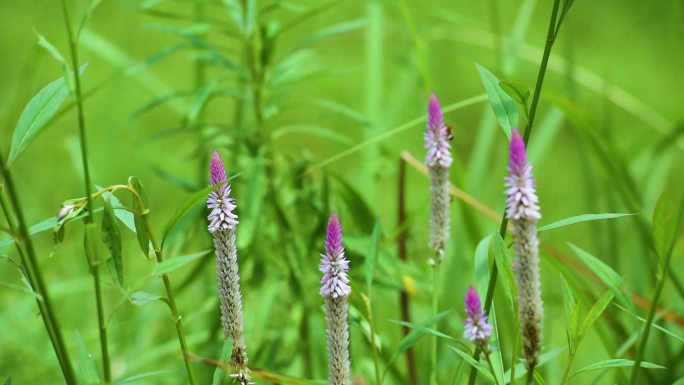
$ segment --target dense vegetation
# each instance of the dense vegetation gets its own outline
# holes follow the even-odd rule
[[[684,33],[684,4],[680,1],[493,0],[482,2],[408,1],[104,0],[25,1],[0,4],[0,46],[5,52],[0,83],[1,160],[0,214],[0,380],[8,384],[230,384],[228,360],[232,342],[222,330],[212,234],[207,231],[207,195],[211,192],[209,164],[213,150],[221,154],[237,207],[237,245],[246,341],[252,378],[257,383],[306,384],[327,383],[326,300],[320,296],[320,266],[330,212],[339,214],[350,271],[349,319],[351,375],[354,384],[483,384],[526,383],[515,277],[511,264],[519,255],[503,210],[511,133],[520,130],[534,174],[541,213],[538,230],[543,308],[541,355],[532,380],[542,384],[684,384],[684,244],[681,231],[684,185],[684,124],[681,103]],[[437,270],[430,238],[431,197],[424,143],[431,92],[439,98],[451,139],[448,242]],[[494,332],[485,345],[464,338],[464,299],[471,285],[479,294]],[[471,292],[467,314],[475,313]]]

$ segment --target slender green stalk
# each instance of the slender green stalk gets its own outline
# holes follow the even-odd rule
[[[183,356],[183,359],[190,385],[196,385],[196,381],[192,369],[190,362],[187,357],[188,351],[187,345],[182,326],[182,317],[179,312],[177,307],[173,290],[168,274],[164,273],[162,277],[168,304],[172,314],[179,342]],[[141,197],[134,189],[126,188],[135,196],[138,201],[139,205],[145,209],[141,215],[152,246],[155,257],[158,263],[164,262],[162,251],[152,231],[145,206]]]
[[[87,202],[87,210],[88,214],[84,220],[86,226],[94,224],[93,215],[94,211],[93,202],[91,195],[92,187],[90,172],[88,164],[86,130],[81,82],[79,69],[78,54],[78,46],[77,37],[74,33],[71,22],[66,0],[62,0],[62,7],[69,43],[71,63],[73,70],[75,86],[75,92],[79,129],[81,157],[85,180],[85,190]],[[104,313],[104,309],[101,286],[99,275],[99,260],[93,250],[93,254],[86,256],[89,264],[94,283],[98,320],[104,379],[106,383],[111,383],[112,379],[108,345],[106,320]]]
[[[494,376],[494,381],[496,385],[501,385],[498,380],[497,376],[495,374],[495,370],[493,364],[491,360],[491,356],[489,350],[487,350],[483,353],[485,354],[486,361],[492,373],[493,378]]]
[[[381,385],[381,378],[379,362],[379,356],[377,347],[375,343],[375,338],[376,334],[375,325],[372,312],[371,299],[370,289],[368,296],[362,294],[362,297],[366,306],[367,315],[371,333],[371,340],[370,342],[373,355],[375,374],[376,385]]]
[[[440,264],[438,254],[435,258],[435,264],[433,267],[433,282],[432,305],[432,314],[433,316],[438,314],[439,297],[439,268]],[[437,385],[437,368],[438,346],[438,337],[434,336],[430,354],[430,376],[429,385]]]
[[[672,255],[672,250],[670,250],[666,256],[664,262],[662,263],[661,270],[657,277],[657,285],[655,294],[650,307],[646,322],[644,326],[644,330],[637,348],[636,355],[633,368],[632,368],[630,385],[635,385],[638,383],[639,371],[652,326],[657,309],[657,306],[665,284],[669,268]]]
[[[2,171],[4,181],[11,205],[17,220],[15,236],[17,237],[17,242],[23,244],[26,252],[18,251],[31,288],[37,292],[36,300],[40,309],[40,313],[51,340],[67,385],[73,385],[77,384],[76,376],[69,359],[68,352],[56,318],[53,306],[44,280],[38,264],[35,251],[23,213],[17,192],[9,169],[5,161],[4,155],[0,152],[0,167]],[[2,207],[12,230],[11,216],[4,199],[2,199]],[[18,244],[17,249],[21,250]]]
[[[530,108],[528,119],[523,138],[526,144],[528,142],[532,126],[534,121],[542,87],[551,51],[557,36],[556,22],[559,8],[560,0],[554,0],[554,1],[546,42],[544,49],[533,96]]]
[[[556,39],[558,29],[556,23],[559,8],[560,0],[554,0],[554,2],[545,46],[540,66],[528,117],[528,121],[523,134],[523,139],[527,145],[531,133],[543,83],[552,47]],[[492,265],[484,307],[485,312],[489,314],[492,304],[498,273],[498,269],[495,263]],[[502,238],[505,238],[508,222],[504,211],[499,232]],[[471,367],[468,385],[474,385],[477,375],[477,370],[473,367]],[[481,350],[476,348],[473,358],[478,359]],[[530,368],[529,378],[533,378],[533,368]]]
[[[404,261],[408,261],[408,253],[407,249],[408,233],[406,225],[406,162],[401,156],[399,160],[398,193],[398,209],[397,214],[398,222],[397,227],[401,229],[397,237],[398,255],[400,260]],[[406,353],[406,359],[409,382],[410,385],[418,385],[418,377],[415,363],[413,347],[409,347]],[[405,289],[400,292],[400,299],[401,319],[407,322],[411,322],[410,311],[410,302],[408,293]],[[411,332],[407,326],[402,326],[404,338]]]

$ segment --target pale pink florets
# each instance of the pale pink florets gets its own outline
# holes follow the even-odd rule
[[[464,337],[469,340],[474,342],[479,345],[485,345],[492,334],[492,328],[488,321],[488,317],[482,309],[480,299],[477,293],[472,286],[470,286],[466,295],[465,300],[466,318],[464,322],[465,327],[464,332]]]
[[[511,138],[508,169],[509,175],[505,178],[506,194],[507,198],[506,203],[506,215],[509,220],[517,221],[521,220],[528,221],[537,221],[541,218],[535,186],[535,182],[532,173],[532,167],[528,161],[525,148],[525,143],[517,130],[514,130]]]

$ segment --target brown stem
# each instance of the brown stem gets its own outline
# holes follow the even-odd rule
[[[406,161],[400,157],[399,162],[398,193],[398,210],[397,214],[398,218],[398,227],[400,230],[397,239],[398,255],[400,260],[407,261],[408,259],[407,247],[408,233],[406,226],[406,209],[405,205],[406,195]],[[411,347],[406,351],[406,356],[409,380],[410,385],[418,385],[418,379],[413,348]],[[410,322],[410,305],[409,296],[406,290],[400,291],[400,299],[401,319],[406,322]],[[403,326],[403,331],[405,337],[410,331],[407,326]]]

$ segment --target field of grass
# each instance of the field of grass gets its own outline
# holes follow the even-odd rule
[[[352,383],[360,385],[563,384],[684,385],[684,109],[684,5],[683,1],[491,0],[478,2],[387,0],[73,0],[51,1],[26,0],[0,3],[1,47],[0,110],[2,175],[0,181],[0,384],[230,384],[232,339],[223,336],[212,234],[207,231],[210,156],[216,150],[223,160],[237,207],[237,245],[246,344],[254,383],[349,385],[327,380],[326,314],[319,270],[330,212],[339,214],[351,283],[348,318]],[[528,379],[522,355],[516,279],[509,263],[517,258],[511,226],[503,217],[511,129],[522,132],[534,173],[541,214],[538,231],[543,309],[541,361]],[[451,130],[449,238],[440,267],[430,266],[430,188],[424,143],[429,98],[435,92]],[[495,331],[483,356],[464,335],[464,298],[471,284],[478,291]]]

